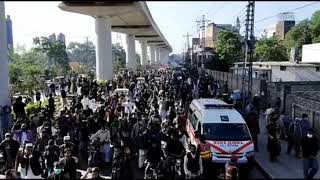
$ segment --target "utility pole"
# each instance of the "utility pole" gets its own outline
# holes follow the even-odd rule
[[[197,30],[199,42],[199,46],[201,47],[200,42],[201,38],[200,40],[200,26],[201,28],[200,23],[203,21],[199,20],[196,20],[197,26]],[[196,51],[195,60],[196,58],[196,65],[198,68],[199,60],[198,51]]]
[[[244,40],[245,46],[245,54],[243,67],[242,76],[242,90],[243,110],[244,112],[247,101],[246,103],[246,98],[247,96],[250,104],[252,101],[252,63],[253,59],[254,41],[255,41],[254,34],[254,22],[255,2],[253,1],[248,1],[248,3],[246,11],[245,36]],[[247,71],[247,62],[248,64],[248,74]],[[245,77],[248,76],[247,78]],[[247,89],[246,87],[247,84]]]
[[[201,41],[202,56],[201,60],[202,58],[201,64],[201,68],[204,69],[204,65],[205,53],[205,41],[206,41],[205,37],[205,33],[206,23],[210,21],[208,19],[207,21],[205,15],[202,15],[202,19],[200,29],[201,27],[201,36],[202,34]]]

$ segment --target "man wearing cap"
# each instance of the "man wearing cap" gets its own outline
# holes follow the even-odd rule
[[[12,134],[10,133],[6,133],[5,136],[5,140],[3,140],[0,144],[0,152],[4,153],[3,154],[4,160],[6,161],[8,169],[13,168],[14,168],[14,162],[18,152],[18,150],[20,146],[19,142],[12,138]]]
[[[227,162],[225,166],[225,179],[237,179],[239,175],[239,170],[236,165],[237,165],[238,157],[234,155],[232,157],[231,155],[230,161]]]
[[[17,156],[15,166],[17,167],[15,167],[18,172],[20,172],[22,179],[41,179],[42,169],[40,162],[41,160],[41,156],[40,152],[34,149],[33,148],[33,144],[31,143],[27,143],[24,147],[22,153],[19,153]]]
[[[44,152],[46,145],[47,145],[50,138],[48,132],[44,129],[42,129],[41,132],[40,136],[36,141],[34,147],[36,149],[41,152]]]
[[[21,146],[26,139],[27,139],[32,143],[34,143],[34,140],[33,135],[31,131],[27,129],[27,124],[25,123],[23,123],[20,130],[15,130],[14,127],[14,125],[11,130],[14,135],[14,139],[16,139],[19,143]]]
[[[63,141],[64,139],[64,144],[60,145],[60,157],[63,157],[63,153],[65,149],[69,148],[71,151],[73,156],[74,154],[75,156],[75,144],[70,141],[71,137],[70,139],[70,136],[64,136]]]

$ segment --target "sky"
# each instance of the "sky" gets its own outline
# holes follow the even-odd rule
[[[60,32],[65,34],[67,43],[73,41],[84,42],[87,36],[95,44],[96,39],[94,25],[94,19],[89,16],[73,13],[63,11],[58,8],[59,1],[41,2],[5,1],[5,8],[6,14],[11,16],[13,27],[13,35],[14,47],[18,45],[25,46],[28,50],[32,45],[32,38],[38,36],[47,36],[53,33],[59,34]],[[153,18],[164,36],[173,48],[173,53],[178,53],[182,52],[186,42],[186,37],[184,37],[187,33],[193,35],[192,37],[198,37],[196,20],[200,19],[204,13],[208,20],[217,24],[234,24],[238,15],[241,22],[244,22],[245,8],[247,1],[191,1],[158,1],[146,2]],[[258,1],[255,5],[255,35],[260,36],[265,29],[277,23],[277,19],[276,15],[281,12],[295,10],[295,20],[299,22],[304,19],[310,18],[315,11],[320,10],[320,2],[304,7],[302,7],[316,1]],[[112,33],[112,43],[118,42],[126,49],[125,34]],[[136,50],[140,55],[141,51],[139,43],[136,40]],[[258,21],[265,18],[266,20]]]

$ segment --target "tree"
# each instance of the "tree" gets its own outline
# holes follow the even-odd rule
[[[256,43],[255,48],[255,59],[257,60],[266,62],[267,61],[287,61],[288,59],[288,57],[286,53],[286,49],[284,45],[275,37],[270,37],[272,38],[263,38]]]
[[[69,62],[68,55],[66,51],[66,47],[64,42],[58,41],[51,41],[49,38],[45,37],[35,37],[37,38],[33,38],[33,44],[35,45],[34,50],[38,52],[41,52],[46,54],[49,60],[47,64],[50,68],[51,67],[52,63],[57,70],[58,75],[62,75],[66,74],[69,69]]]
[[[126,53],[122,46],[121,46],[118,44],[112,44],[112,53],[113,63],[115,63],[121,67],[125,67],[126,63]]]
[[[320,10],[319,10],[314,13],[313,14],[311,20],[311,29],[313,37],[313,43],[319,43],[320,41]]]
[[[78,61],[83,65],[85,65],[91,68],[95,67],[96,61],[96,56],[95,47],[93,43],[94,42],[89,41],[85,43],[74,42],[70,42],[68,45],[67,50],[69,58],[72,61]]]
[[[306,20],[304,20],[302,21],[291,29],[286,35],[285,40],[285,47],[286,45],[288,55],[290,56],[291,49],[294,48],[296,49],[296,56],[298,61],[301,61],[302,51],[302,45],[307,44],[311,44],[312,42],[312,34],[310,26],[310,21]]]
[[[32,49],[30,50],[25,52],[21,54],[19,54],[12,52],[10,54],[11,63],[9,65],[9,69],[10,83],[13,87],[13,91],[16,92],[26,93],[32,95],[34,90],[41,89],[42,84],[39,82],[40,78],[44,73],[45,66],[44,66],[46,59],[45,55],[42,53],[35,51]]]
[[[218,39],[215,51],[216,53],[216,57],[214,61],[221,61],[219,62],[213,62],[213,64],[218,64],[228,69],[232,64],[233,63],[243,59],[242,45],[240,40],[240,36],[229,30],[223,30],[218,33]]]

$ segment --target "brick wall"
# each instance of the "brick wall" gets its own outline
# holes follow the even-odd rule
[[[274,104],[276,100],[277,97],[280,97],[281,101],[281,111],[284,110],[287,112],[287,109],[284,109],[284,106],[286,106],[287,101],[289,102],[288,98],[286,98],[287,95],[292,94],[299,93],[295,95],[297,95],[311,100],[318,101],[320,101],[320,90],[320,82],[314,82],[316,81],[310,82],[271,82],[267,83],[267,99],[268,103]]]
[[[297,117],[301,119],[302,114],[305,113],[308,115],[310,124],[312,127],[317,137],[320,138],[320,103],[319,99],[316,101],[304,98],[293,94],[290,94],[286,97],[287,101],[285,108],[286,112],[290,115],[290,112],[293,119]],[[316,93],[316,92],[309,92],[312,93]],[[319,92],[317,92],[317,94],[319,94]],[[299,94],[301,93],[296,93]]]

